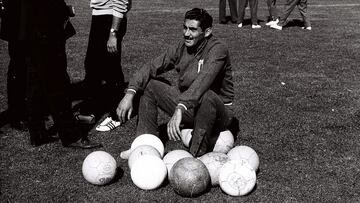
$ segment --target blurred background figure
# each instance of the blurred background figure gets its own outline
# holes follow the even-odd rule
[[[267,0],[267,4],[269,13],[268,23],[267,21],[266,25],[269,26],[273,24],[277,24],[279,22],[278,11],[276,7],[276,0]]]
[[[287,23],[287,19],[292,12],[295,8],[296,7],[298,8],[302,17],[304,24],[304,25],[302,28],[302,29],[311,30],[311,24],[309,19],[307,15],[307,0],[289,0],[287,5],[284,11],[280,16],[279,21],[277,24],[274,24],[270,25],[270,27],[278,30],[282,30],[283,26],[285,26]]]
[[[226,14],[226,1],[228,1],[229,8],[230,10],[231,22],[233,23],[237,23],[238,18],[237,5],[237,0],[220,0],[219,3],[219,23],[221,24],[225,24],[227,23]]]
[[[254,29],[261,28],[261,27],[258,23],[257,13],[258,5],[258,0],[239,0],[238,5],[238,26],[240,29],[243,25],[244,18],[245,16],[245,10],[248,3],[250,7],[251,21],[253,30]]]
[[[24,13],[26,12],[26,8],[21,4],[22,0],[0,0],[1,23],[0,38],[8,42],[8,52],[10,60],[8,67],[7,78],[7,89],[8,109],[1,113],[2,126],[3,124],[10,123],[11,127],[22,130],[26,130],[27,113],[26,112],[26,74],[29,57],[29,42],[26,36],[24,28],[22,23],[26,21]]]
[[[57,129],[60,140],[65,147],[86,148],[91,148],[100,147],[101,145],[90,141],[87,136],[75,123],[71,109],[70,99],[69,95],[70,79],[67,73],[67,59],[65,47],[66,39],[76,33],[69,20],[70,13],[69,8],[63,0],[16,0],[17,4],[14,8],[14,12],[19,17],[19,38],[27,41],[26,54],[26,66],[27,64],[26,85],[28,124],[31,146],[37,146],[54,141],[56,138],[49,135],[45,125],[44,114],[50,114]]]

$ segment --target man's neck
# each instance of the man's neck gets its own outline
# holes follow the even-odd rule
[[[191,47],[189,47],[187,48],[188,52],[196,55],[204,48],[207,43],[208,39],[212,38],[211,37],[211,35],[207,37],[206,37],[195,46]]]

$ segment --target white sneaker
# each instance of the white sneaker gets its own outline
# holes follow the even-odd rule
[[[270,26],[278,23],[279,21],[279,19],[277,19],[275,20],[270,21],[264,25],[269,26]]]
[[[277,24],[272,24],[274,25],[270,25],[270,27],[278,30],[282,30],[282,26],[281,26]]]
[[[112,118],[110,117],[108,117],[96,127],[96,130],[99,131],[103,132],[112,130],[121,125],[121,122],[120,121],[116,121],[112,120]]]
[[[252,25],[253,30],[254,29],[258,29],[262,27],[261,26],[257,24],[256,25]]]
[[[312,30],[311,26],[307,27],[302,27],[302,29],[311,30]]]
[[[241,28],[243,26],[241,22],[239,25],[238,23],[238,27]]]

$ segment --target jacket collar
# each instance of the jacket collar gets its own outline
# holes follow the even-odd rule
[[[205,38],[204,39],[200,44],[194,47],[188,48],[187,47],[188,52],[195,55],[195,57],[202,53],[202,52],[206,46],[209,40],[212,38],[212,33],[211,35]]]

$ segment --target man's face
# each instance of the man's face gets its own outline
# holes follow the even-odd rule
[[[185,41],[185,45],[188,47],[192,47],[198,45],[205,37],[205,32],[203,32],[200,26],[200,22],[196,20],[193,20],[185,19],[183,30],[183,33]]]

